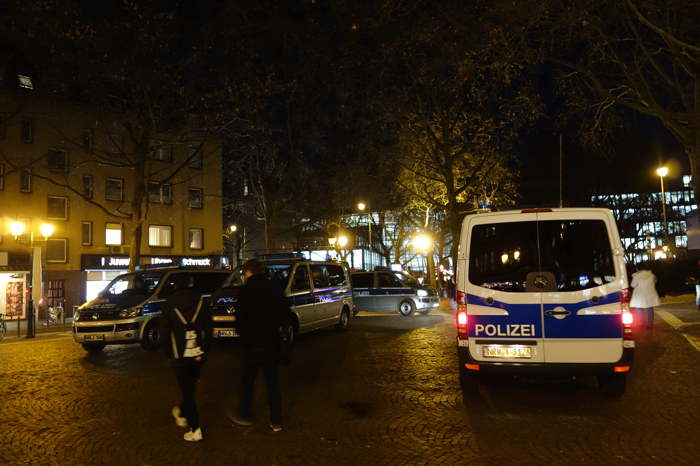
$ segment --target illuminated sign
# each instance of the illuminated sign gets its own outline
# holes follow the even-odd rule
[[[169,258],[166,258],[155,257],[151,258],[151,264],[171,264],[173,263],[173,259]]]
[[[183,258],[181,263],[185,266],[204,266],[208,267],[211,266],[211,259],[209,258]]]
[[[118,266],[128,267],[130,262],[130,258],[114,257],[106,256],[102,256],[100,262],[102,266],[113,267],[120,267]]]

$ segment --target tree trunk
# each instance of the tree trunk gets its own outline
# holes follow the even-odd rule
[[[145,182],[147,173],[146,154],[142,154],[138,159],[140,161],[136,163],[134,173],[134,187],[132,192],[131,211],[131,217],[129,245],[130,246],[129,255],[130,260],[129,265],[129,271],[133,271],[140,261],[140,255],[143,232],[143,226],[147,216],[147,212],[144,205],[146,198],[146,187]]]

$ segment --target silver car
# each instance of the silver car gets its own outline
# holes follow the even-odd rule
[[[387,269],[367,272],[352,272],[351,277],[353,288],[353,300],[358,311],[397,311],[403,316],[411,316],[415,311],[426,314],[439,306],[439,296],[433,288],[421,285],[416,279],[406,272],[400,271],[392,271]]]

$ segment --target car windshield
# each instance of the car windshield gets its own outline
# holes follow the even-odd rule
[[[103,294],[115,297],[131,296],[136,295],[144,297],[150,296],[153,292],[162,278],[163,272],[139,272],[120,275],[110,282],[104,290]]]
[[[416,279],[408,273],[403,271],[399,272],[395,272],[395,276],[405,285],[411,287],[419,287],[421,286],[417,279]]]

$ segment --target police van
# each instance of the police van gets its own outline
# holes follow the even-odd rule
[[[416,311],[424,315],[439,307],[439,297],[435,289],[429,286],[422,285],[413,276],[403,271],[393,271],[386,267],[378,267],[373,271],[364,271],[352,272],[351,277],[353,289],[353,299],[358,311],[398,311],[401,315],[406,317],[412,315]]]
[[[73,327],[73,339],[89,352],[100,351],[108,344],[140,343],[145,350],[156,350],[159,346],[159,319],[161,308],[167,298],[174,290],[175,276],[182,274],[189,274],[193,277],[195,289],[207,297],[224,283],[230,275],[230,271],[222,270],[186,268],[176,266],[148,268],[141,266],[141,270],[120,275],[110,282],[98,296],[80,306],[74,316]]]
[[[349,271],[346,263],[334,261],[324,261],[306,260],[302,254],[279,253],[255,257],[265,264],[267,277],[271,280],[276,281],[283,290],[292,311],[292,326],[291,331],[295,334],[332,326],[342,330],[348,329],[353,312],[353,302]],[[212,337],[219,339],[233,339],[239,336],[236,324],[236,305],[241,288],[244,283],[243,270],[239,267],[223,285],[224,286],[211,295],[211,310],[214,327]]]
[[[634,344],[632,329],[633,318],[629,310],[629,293],[623,251],[614,218],[608,209],[592,208],[553,208],[483,213],[467,216],[462,223],[457,270],[457,342],[462,380],[470,384],[469,375],[481,373],[528,374],[553,373],[597,376],[600,388],[609,394],[620,395],[625,391],[625,377],[632,367]]]

